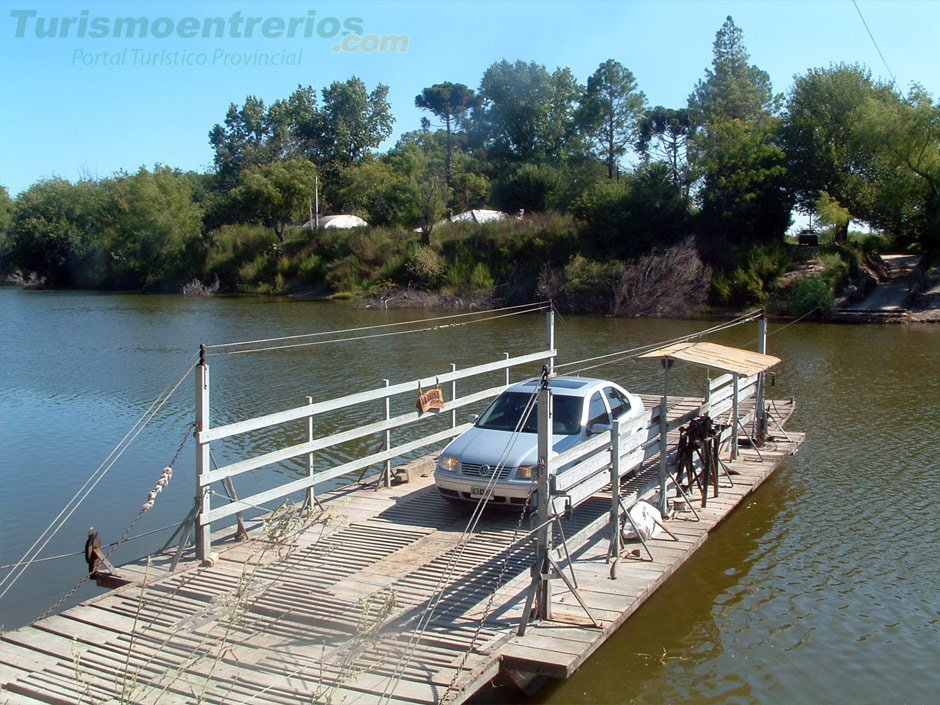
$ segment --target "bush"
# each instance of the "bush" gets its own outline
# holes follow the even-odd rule
[[[756,273],[738,266],[733,272],[727,273],[723,272],[714,276],[711,282],[712,296],[716,303],[737,307],[742,307],[761,302],[764,298],[763,281]]]
[[[419,245],[412,250],[405,263],[405,269],[411,278],[411,284],[418,288],[430,289],[439,286],[446,270],[446,264],[437,251],[427,245]]]
[[[808,315],[815,310],[821,319],[830,316],[834,307],[834,297],[832,289],[822,277],[814,275],[801,280],[794,289],[790,304],[791,313],[798,316]]]
[[[521,210],[527,213],[541,213],[553,206],[561,183],[561,178],[557,170],[547,165],[524,164],[505,175],[492,185],[491,199],[498,209],[510,213],[516,213]]]

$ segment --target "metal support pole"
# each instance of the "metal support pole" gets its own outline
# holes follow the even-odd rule
[[[614,420],[611,429],[611,464],[610,473],[611,491],[610,526],[611,534],[608,560],[612,559],[610,574],[611,579],[617,579],[617,568],[621,551],[620,513],[621,501],[620,493],[621,459],[620,449],[621,439],[621,424],[620,420]]]
[[[384,464],[382,485],[387,488],[391,486],[391,458],[385,460]],[[391,417],[390,412],[390,399],[387,395],[384,400],[384,421],[389,421]],[[391,431],[387,429],[384,433],[384,443],[383,450],[388,451],[391,446]],[[386,388],[390,386],[390,382],[387,378],[382,380]]]
[[[453,380],[451,384],[451,402],[453,403],[457,398],[457,391],[456,380]],[[451,410],[451,428],[456,428],[457,424],[457,416],[456,407]],[[452,373],[456,371],[457,365],[451,362],[450,367]]]
[[[737,373],[732,373],[733,378],[732,419],[731,452],[731,459],[736,461],[738,454],[738,427],[741,425],[738,419],[739,409],[739,377]]]
[[[505,384],[507,387],[510,383],[510,368],[507,366],[505,369]],[[509,352],[504,352],[503,355],[505,360],[509,360],[510,356]]]
[[[204,561],[211,551],[211,525],[204,522],[204,517],[210,509],[210,500],[209,487],[203,487],[203,475],[211,470],[210,442],[201,442],[199,434],[208,430],[210,425],[210,402],[209,369],[205,359],[205,345],[200,345],[200,361],[196,368],[195,381],[196,427],[196,496],[195,500],[197,509],[196,522],[196,556],[199,561]]]
[[[673,361],[665,357],[663,361],[664,371],[664,385],[660,408],[659,428],[660,432],[659,446],[660,458],[660,510],[664,517],[667,513],[667,446],[668,424],[668,373]]]
[[[549,350],[554,351],[555,347],[554,328],[554,314],[553,310],[549,310],[546,315],[547,333],[547,344]],[[555,358],[553,354],[546,362],[549,376],[554,375],[554,362]]]
[[[756,442],[763,443],[763,434],[762,430],[765,426],[765,421],[764,417],[766,412],[764,407],[765,383],[765,372],[761,371],[758,375],[756,394],[755,425],[753,436]],[[762,354],[766,354],[767,344],[767,323],[765,315],[762,315],[758,322],[759,331],[758,336],[758,352]]]
[[[551,599],[552,593],[550,575],[549,553],[552,549],[552,539],[553,527],[549,521],[551,505],[550,488],[553,416],[551,389],[545,387],[539,391],[538,404],[538,495],[536,519],[540,527],[536,536],[537,547],[535,568],[538,572],[538,584],[535,601],[537,618],[544,620],[551,619]]]
[[[312,510],[316,501],[315,488],[312,479],[314,475],[314,458],[313,451],[307,454],[306,462],[307,468],[307,476],[311,482],[310,486],[306,489],[306,509]],[[313,414],[307,416],[307,441],[311,443],[314,439],[314,425]],[[308,406],[312,405],[312,396],[306,396],[306,401]]]

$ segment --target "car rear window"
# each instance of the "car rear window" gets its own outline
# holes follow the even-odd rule
[[[483,413],[477,422],[477,427],[491,430],[514,431],[518,429],[523,416],[527,414],[525,423],[521,431],[527,433],[537,433],[538,416],[537,403],[532,395],[521,392],[505,392],[496,399]],[[553,433],[557,435],[572,435],[579,433],[582,404],[582,399],[578,397],[553,395]],[[526,410],[532,400],[531,410]]]

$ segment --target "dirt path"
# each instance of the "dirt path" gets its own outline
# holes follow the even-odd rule
[[[915,282],[915,272],[920,263],[920,255],[898,254],[886,254],[881,256],[886,265],[889,273],[888,279],[878,284],[865,299],[856,305],[843,311],[856,314],[867,313],[875,314],[902,313],[907,310],[912,287]]]

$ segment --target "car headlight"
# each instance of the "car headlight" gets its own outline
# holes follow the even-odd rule
[[[517,469],[515,475],[516,479],[531,480],[535,478],[536,465],[520,465]]]
[[[449,472],[458,472],[459,468],[459,460],[456,458],[441,455],[438,459],[437,464],[438,469]]]

